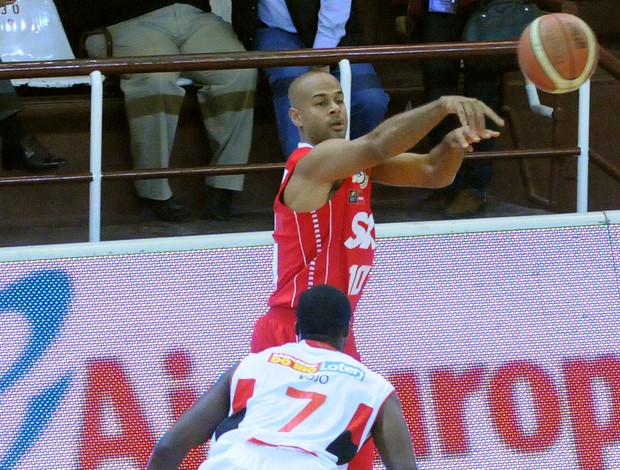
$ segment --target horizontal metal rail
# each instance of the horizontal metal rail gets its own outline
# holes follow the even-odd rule
[[[167,177],[227,175],[245,173],[260,173],[276,171],[282,171],[286,163],[267,163],[265,164],[227,165],[212,167],[199,167],[109,171],[102,172],[102,180],[120,180],[149,179]],[[515,150],[484,152],[476,152],[466,155],[464,159],[484,160],[488,159],[499,160],[506,160],[548,158],[560,158],[576,156],[581,152],[577,146],[573,148],[533,150]],[[48,184],[81,183],[90,183],[92,179],[91,173],[77,173],[69,175],[43,175],[4,177],[0,178],[0,186]]]
[[[131,73],[146,73],[159,72],[257,68],[298,65],[322,65],[346,59],[352,63],[369,62],[386,62],[400,60],[436,58],[454,58],[515,55],[517,42],[513,41],[493,41],[476,43],[444,43],[417,45],[387,46],[365,46],[322,49],[307,49],[261,52],[241,52],[173,55],[100,59],[86,59],[1,63],[0,68],[0,78],[35,78],[73,76],[85,76],[95,71],[100,71],[104,76]]]
[[[347,60],[352,63],[371,62],[413,61],[431,58],[465,58],[489,56],[510,56],[516,53],[517,41],[491,41],[472,43],[463,42],[410,45],[369,46],[327,49],[310,49],[258,52],[257,51],[208,54],[192,54],[122,58],[0,63],[0,79],[58,77],[96,75],[110,76],[131,73],[148,73],[168,71],[182,72],[200,70],[236,69],[299,65],[322,65]],[[281,170],[285,163],[270,163],[227,166],[117,171],[102,172],[100,167],[91,169],[90,174],[44,175],[0,178],[0,186],[23,184],[62,183],[81,183],[100,184],[101,180],[124,179],[147,179],[159,177],[223,175]],[[587,164],[587,144],[584,149],[581,140],[579,148],[518,150],[467,154],[467,159],[521,159],[575,156],[579,154],[582,167]],[[600,64],[615,78],[620,79],[620,61],[601,47]],[[584,204],[578,204],[580,212],[584,210]]]

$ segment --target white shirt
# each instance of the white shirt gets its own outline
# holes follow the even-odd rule
[[[345,26],[349,18],[351,9],[351,0],[321,0],[318,22],[317,33],[314,41],[313,48],[335,48],[345,34]],[[270,27],[279,28],[292,33],[297,33],[297,32],[287,8],[285,0],[259,0],[258,13],[259,19],[266,25]]]

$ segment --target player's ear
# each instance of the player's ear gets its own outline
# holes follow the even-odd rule
[[[299,112],[296,108],[291,107],[289,110],[289,117],[295,126],[299,128],[302,126],[302,121],[301,116]]]
[[[297,339],[298,342],[300,338],[298,323],[296,322],[295,322],[294,328]]]

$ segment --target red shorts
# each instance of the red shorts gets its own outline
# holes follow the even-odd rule
[[[271,347],[279,346],[288,343],[297,341],[295,330],[296,312],[294,308],[276,307],[270,307],[267,313],[258,319],[254,327],[251,339],[251,352],[256,353]],[[355,344],[354,335],[350,334],[347,339],[343,352],[359,361],[360,357]]]

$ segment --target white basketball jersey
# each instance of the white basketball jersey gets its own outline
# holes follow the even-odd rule
[[[210,456],[223,452],[236,443],[242,442],[271,447],[284,447],[313,455],[323,462],[326,468],[333,468],[348,463],[368,437],[378,412],[385,401],[395,390],[389,382],[354,359],[315,341],[303,341],[269,349],[257,354],[252,354],[242,361],[232,377],[231,390],[231,406],[228,419],[216,431],[217,440],[212,444]]]

